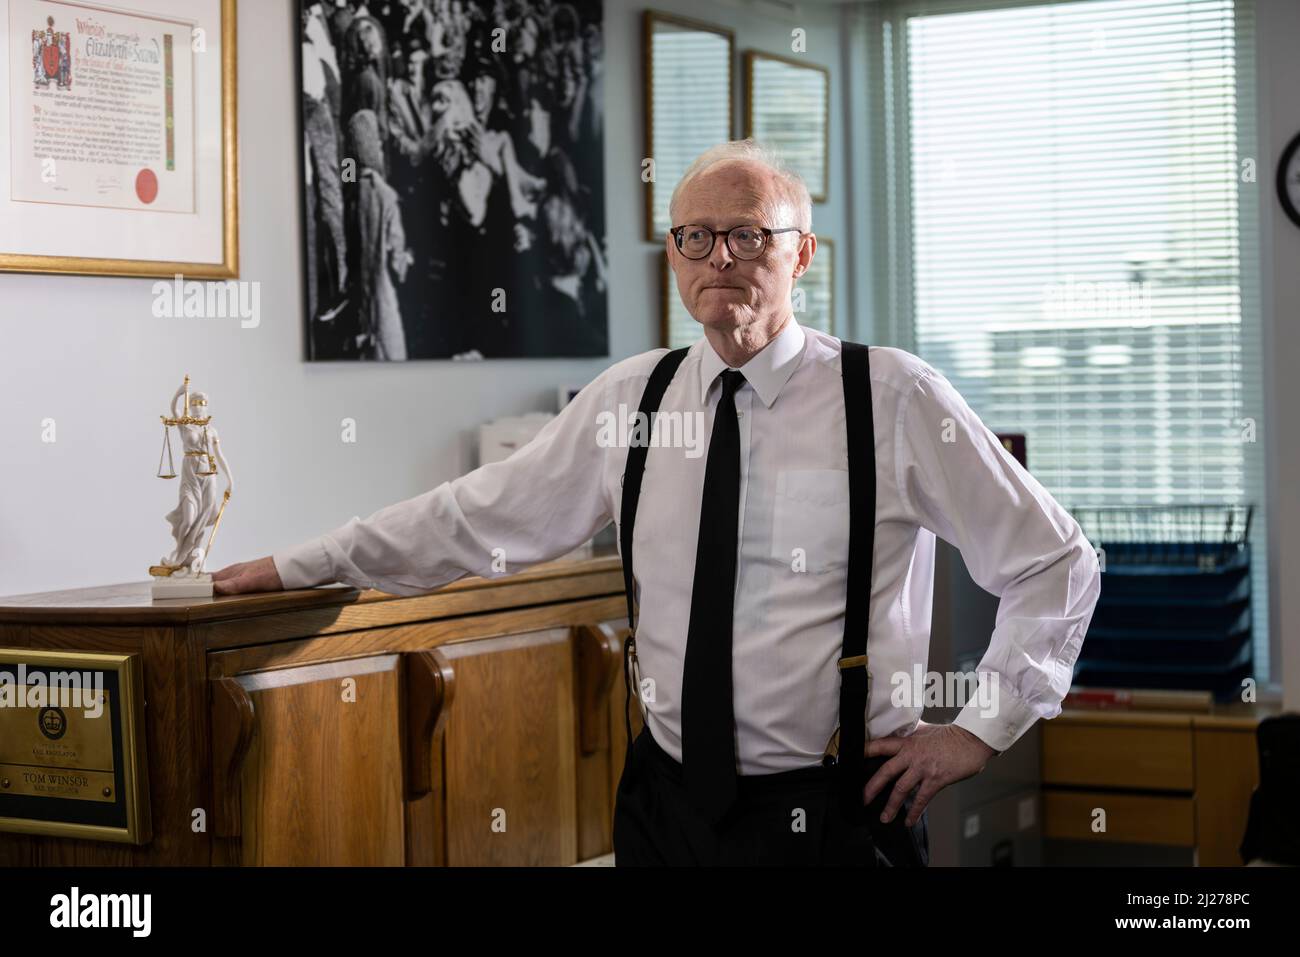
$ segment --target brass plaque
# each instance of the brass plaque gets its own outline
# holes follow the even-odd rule
[[[98,719],[108,707],[109,692],[104,688],[91,708],[47,706],[0,708],[0,785],[9,793],[112,802],[115,794],[112,730],[110,722]],[[15,691],[25,702],[37,699],[42,688],[38,685],[15,686]]]
[[[0,648],[0,830],[143,844],[149,837],[148,789],[145,762],[141,665],[138,655],[83,654]]]

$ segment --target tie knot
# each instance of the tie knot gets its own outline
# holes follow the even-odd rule
[[[719,374],[722,381],[724,395],[734,395],[742,383],[746,381],[743,373],[737,370],[728,369]]]

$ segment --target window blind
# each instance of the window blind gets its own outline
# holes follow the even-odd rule
[[[1066,507],[1252,503],[1256,676],[1267,681],[1268,665],[1262,462],[1256,227],[1258,184],[1271,182],[1268,163],[1255,170],[1253,24],[1249,0],[1076,0],[1064,2],[886,4],[881,29],[890,245],[887,282],[900,341],[943,371],[993,430],[1026,432],[1031,470]]]

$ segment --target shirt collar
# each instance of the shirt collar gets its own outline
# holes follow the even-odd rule
[[[761,350],[740,368],[746,380],[755,391],[766,407],[770,408],[797,366],[804,350],[806,335],[792,314],[782,331]],[[708,391],[721,372],[729,367],[713,348],[707,338],[703,338],[700,365],[700,395],[701,405],[707,404]]]

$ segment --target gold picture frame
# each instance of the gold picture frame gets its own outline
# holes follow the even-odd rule
[[[140,654],[60,652],[19,648],[0,648],[0,778],[0,831],[132,844],[146,844],[152,837],[145,732],[143,675]],[[35,672],[45,675],[46,697],[33,699],[33,684],[22,679]],[[67,697],[53,694],[57,675],[63,688],[71,688],[70,675],[86,676]],[[98,675],[98,715],[85,693],[96,689],[94,675]]]
[[[233,279],[239,276],[239,211],[236,0],[219,0],[221,55],[220,103],[222,116],[220,137],[221,211],[221,262],[199,262],[38,254],[6,251],[2,247],[8,238],[0,234],[0,272],[170,278],[180,274],[190,279]],[[119,0],[92,0],[89,9],[98,8],[130,16],[142,14],[138,9],[121,4]],[[0,16],[8,18],[10,0],[0,0]],[[9,90],[10,76],[0,76],[4,89]],[[201,163],[196,149],[195,164]]]
[[[672,189],[691,160],[710,147],[733,138],[735,34],[725,27],[652,10],[643,11],[643,75],[646,158],[653,162],[654,176],[645,183],[645,239],[650,242],[663,242],[669,225],[665,215]],[[679,113],[691,116],[690,128],[695,138],[687,143],[684,129],[677,129],[669,146],[666,126],[674,104],[656,102],[656,88],[666,95],[673,92],[683,99]],[[680,40],[676,62],[676,79],[665,69],[656,74],[655,47],[667,43],[669,36]],[[704,101],[709,92],[718,97],[712,105]],[[725,75],[725,92],[719,92],[719,78]],[[663,127],[656,143],[655,126]]]
[[[784,56],[748,49],[744,54],[745,95],[744,108],[744,137],[753,137],[782,153],[788,164],[803,176],[814,203],[826,202],[829,190],[830,69],[824,66]],[[821,98],[820,109],[808,104],[808,97]],[[779,96],[763,92],[768,87],[792,96]]]

